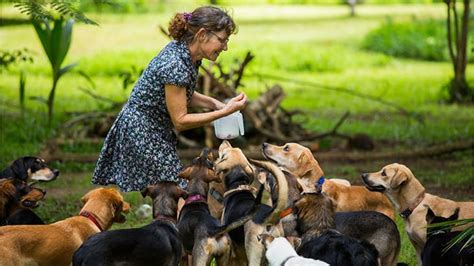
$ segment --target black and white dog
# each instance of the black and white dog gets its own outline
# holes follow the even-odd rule
[[[59,174],[59,170],[49,168],[44,160],[39,158],[35,157],[28,156],[17,159],[9,166],[0,172],[0,179],[8,178],[12,178],[19,179],[25,181],[29,180],[42,181],[50,181],[55,179]]]

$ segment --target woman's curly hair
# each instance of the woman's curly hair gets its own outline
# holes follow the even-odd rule
[[[180,41],[184,41],[188,43],[192,41],[197,31],[201,28],[211,31],[219,32],[220,31],[225,30],[228,35],[230,35],[237,32],[237,27],[233,20],[226,11],[216,7],[210,6],[204,6],[196,9],[191,13],[177,13],[170,22],[168,29],[170,36],[175,40]]]

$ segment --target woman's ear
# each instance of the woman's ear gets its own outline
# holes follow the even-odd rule
[[[200,28],[196,33],[195,35],[195,39],[199,41],[199,42],[203,42],[207,41],[208,35],[207,37],[206,29],[202,28]]]

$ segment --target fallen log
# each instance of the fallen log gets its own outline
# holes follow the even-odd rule
[[[321,162],[330,161],[338,161],[357,162],[386,160],[395,161],[405,159],[417,159],[440,156],[446,154],[474,149],[474,140],[467,140],[444,144],[432,145],[411,150],[392,152],[394,151],[367,152],[349,151],[323,151],[313,152],[316,159]],[[52,149],[44,149],[38,156],[49,162],[55,161],[68,162],[91,163],[97,162],[98,154],[82,154],[62,152],[58,149]],[[182,161],[188,161],[198,156],[202,149],[199,148],[178,149],[178,153]],[[248,158],[259,159],[264,159],[259,148],[254,146],[252,149],[244,149],[243,152]],[[213,153],[217,154],[217,149],[212,149]]]

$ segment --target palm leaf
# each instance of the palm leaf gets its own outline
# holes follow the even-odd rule
[[[24,1],[18,1],[13,6],[19,9],[21,13],[25,14],[30,16],[32,20],[42,21],[46,19],[47,20],[54,20],[58,18],[53,15],[52,10],[56,11],[59,15],[60,19],[67,19],[71,18],[77,21],[82,22],[86,24],[98,25],[96,22],[88,18],[80,11],[75,8],[74,4],[80,2],[77,0],[71,0],[69,1],[61,0],[43,1],[37,0],[28,0]],[[51,10],[48,10],[47,6],[49,6]]]
[[[470,248],[474,243],[474,218],[464,219],[444,222],[432,224],[426,227],[433,228],[452,228],[469,224],[473,224],[465,229],[459,234],[449,242],[448,242],[446,247],[443,249],[443,253],[445,253],[457,244],[462,242],[467,238],[466,243],[462,246],[461,250],[466,248]]]

